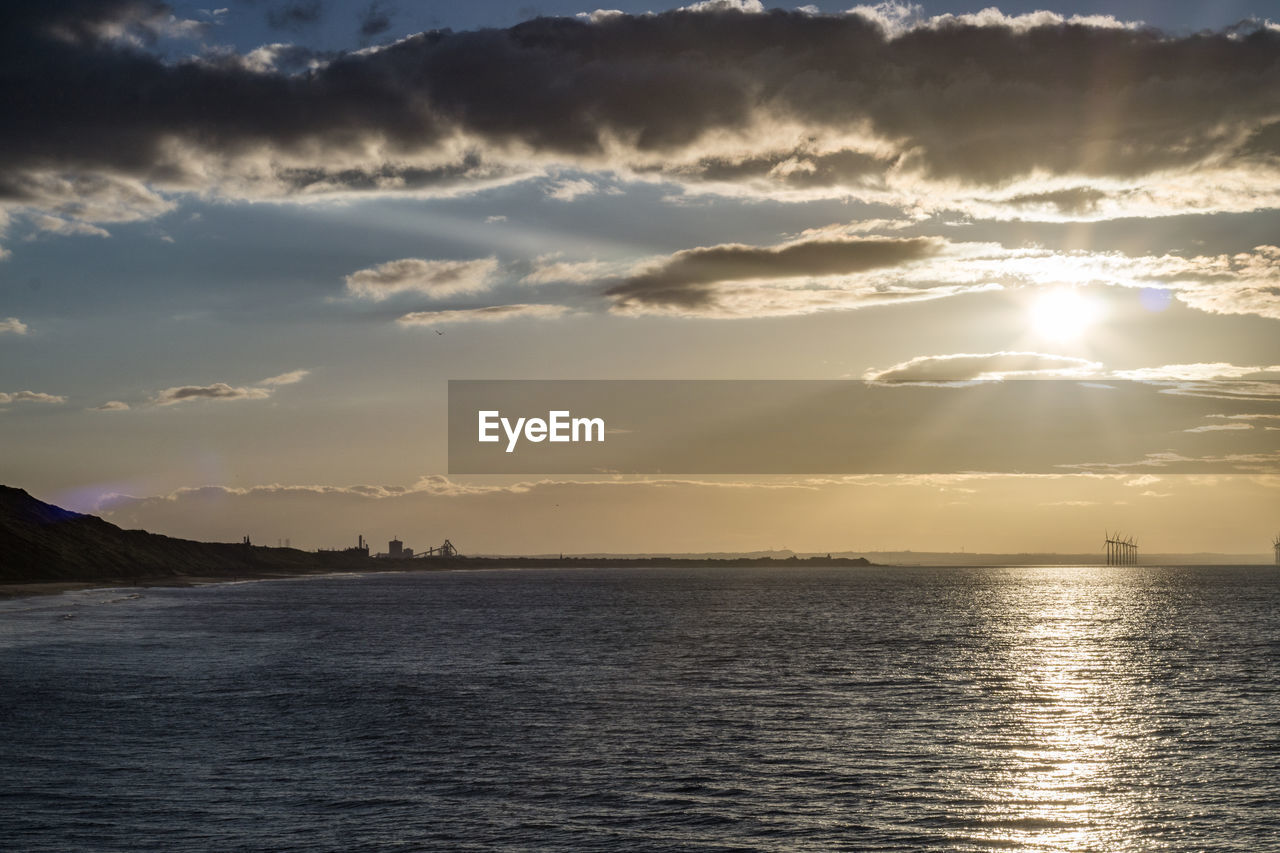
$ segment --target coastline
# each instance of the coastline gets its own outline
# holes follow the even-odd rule
[[[59,595],[63,593],[102,589],[183,588],[219,584],[358,575],[497,570],[545,569],[658,568],[856,568],[860,567],[933,568],[1007,568],[1009,564],[906,564],[869,562],[863,558],[663,558],[659,557],[607,558],[466,557],[449,559],[376,560],[377,565],[359,564],[334,565],[305,571],[251,570],[232,574],[182,573],[144,577],[119,576],[85,580],[24,581],[0,583],[0,602],[24,598]],[[1124,568],[1188,566],[1228,566],[1253,567],[1267,564],[1241,562],[1237,563],[1156,563]],[[1102,563],[1031,563],[1025,565],[1041,568],[1058,568],[1075,565],[1104,568]]]
[[[88,581],[59,581],[8,583],[0,584],[0,602],[23,598],[50,596],[71,592],[95,590],[156,588],[161,587],[180,588],[222,583],[279,579],[294,577],[320,577],[322,573],[294,574],[264,573],[236,577],[193,575],[178,575],[135,580],[129,578],[107,579]]]
[[[499,569],[668,567],[681,568],[714,567],[857,567],[874,565],[861,558],[803,559],[742,558],[698,559],[642,558],[536,558],[466,557],[445,559],[378,560],[378,565],[351,563],[320,568],[313,571],[247,571],[230,574],[178,574],[143,577],[118,576],[87,580],[26,581],[0,584],[0,601],[96,589],[150,588],[163,587],[177,588],[236,582],[334,576],[344,574],[369,574]]]
[[[63,581],[0,583],[0,601],[34,597],[58,595],[62,593],[95,590],[170,588],[185,588],[199,586],[257,581],[323,577],[347,574],[373,574],[406,571],[400,568],[392,569],[377,568],[368,570],[339,570],[285,573],[281,572],[248,572],[233,576],[220,575],[182,574],[135,579],[126,577],[97,579],[90,581]]]

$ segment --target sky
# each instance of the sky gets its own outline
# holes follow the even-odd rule
[[[1133,532],[1149,551],[1266,554],[1280,522],[1280,442],[1280,342],[1280,24],[1266,2],[1090,2],[1038,5],[703,2],[681,9],[626,2],[604,11],[572,3],[263,1],[216,4],[62,0],[6,3],[0,17],[0,482],[126,526],[203,539],[331,547],[398,536],[414,547],[450,538],[464,553],[921,550],[1099,552],[1103,529]],[[1085,468],[1063,448],[1060,471],[992,470],[777,476],[449,475],[446,435],[449,379],[740,379],[1146,381],[1162,392],[1248,387],[1245,398],[1169,426],[1130,467]]]

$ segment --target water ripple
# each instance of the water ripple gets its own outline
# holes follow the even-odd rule
[[[450,573],[326,579],[29,600],[0,613],[0,849],[17,851],[760,850],[1280,850],[1280,610],[1280,577],[1267,568],[1067,568],[766,570],[606,570]]]

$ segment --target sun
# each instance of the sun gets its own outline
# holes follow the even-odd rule
[[[1039,296],[1030,307],[1030,319],[1032,327],[1038,336],[1052,341],[1063,342],[1080,340],[1101,316],[1101,308],[1097,301],[1070,287],[1049,291]]]

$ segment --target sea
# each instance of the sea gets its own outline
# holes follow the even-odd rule
[[[818,851],[986,851],[1280,851],[1280,569],[1273,567],[762,568],[507,570],[350,575],[170,588],[103,589],[0,602],[0,851]]]

